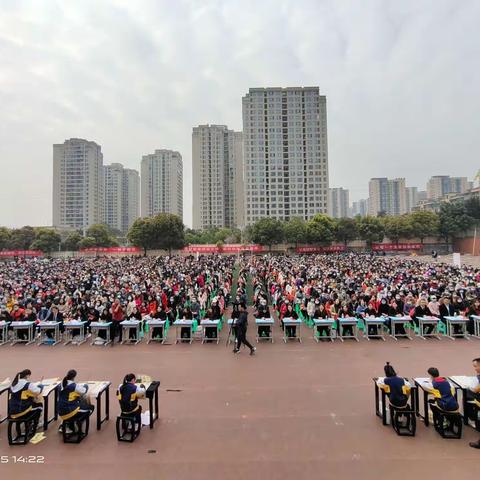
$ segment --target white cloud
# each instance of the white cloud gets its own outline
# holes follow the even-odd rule
[[[51,180],[52,144],[71,137],[84,137],[101,143],[106,163],[117,162],[139,170],[141,156],[158,148],[178,149],[184,158],[185,222],[191,222],[191,128],[200,123],[221,123],[241,130],[241,97],[253,86],[319,85],[328,100],[330,184],[350,188],[353,200],[366,195],[368,179],[373,176],[405,176],[408,184],[422,186],[431,174],[454,174],[472,176],[478,167],[474,159],[479,148],[478,125],[479,96],[476,91],[480,73],[477,36],[480,3],[473,1],[348,1],[288,0],[94,1],[73,2],[0,0],[0,108],[0,163],[2,174],[0,225],[51,224]]]

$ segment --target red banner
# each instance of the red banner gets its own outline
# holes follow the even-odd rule
[[[237,244],[226,244],[221,247],[213,244],[194,244],[183,248],[183,253],[239,253],[243,251],[254,252],[260,252],[267,251],[267,248],[261,245],[253,244],[249,245]]]
[[[422,249],[422,243],[400,243],[396,244],[388,243],[383,244],[378,243],[374,243],[372,246],[372,250],[377,251],[399,251],[418,250]]]
[[[19,256],[17,257],[33,256],[37,257],[38,256],[42,256],[43,252],[39,250],[4,250],[0,251],[0,257],[12,257]]]
[[[332,245],[328,246],[300,246],[295,249],[296,253],[325,253],[344,252],[346,249],[345,245]]]
[[[80,249],[80,253],[140,253],[142,250],[138,247],[91,247],[87,248]]]

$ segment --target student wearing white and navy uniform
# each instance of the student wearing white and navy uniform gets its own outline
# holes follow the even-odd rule
[[[42,404],[37,402],[36,397],[43,391],[43,385],[37,385],[31,382],[30,379],[31,371],[27,369],[17,373],[10,388],[10,393],[8,407],[9,418],[14,420],[29,416],[33,413],[35,422],[35,429],[38,424],[43,408]]]
[[[58,413],[63,421],[80,419],[86,416],[90,416],[94,409],[94,406],[86,404],[82,398],[85,396],[88,391],[88,385],[75,383],[75,379],[77,374],[76,370],[70,370],[64,378],[62,382],[62,387],[59,395],[58,406]]]

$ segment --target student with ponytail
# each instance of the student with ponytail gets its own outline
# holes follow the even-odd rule
[[[402,408],[406,406],[409,396],[410,388],[404,378],[398,376],[392,365],[388,361],[384,367],[385,378],[379,380],[378,382],[381,387],[383,385],[388,388],[384,388],[389,398],[390,403],[395,407]]]
[[[94,409],[92,405],[87,404],[82,397],[84,397],[88,390],[88,385],[75,383],[75,379],[77,374],[76,370],[69,370],[64,378],[62,382],[58,403],[58,413],[63,421],[80,419],[86,416],[90,416]]]
[[[145,397],[146,391],[144,384],[136,385],[136,377],[134,373],[130,373],[125,376],[123,382],[119,387],[117,393],[117,397],[119,401],[122,415],[134,417],[137,423],[141,423],[141,417],[142,407],[138,403],[138,398],[142,398]]]
[[[37,385],[30,382],[31,371],[28,368],[17,373],[10,388],[10,393],[8,409],[10,419],[18,419],[34,412],[35,418],[35,429],[37,427],[43,408],[41,403],[36,402],[36,397],[43,391],[43,385]]]

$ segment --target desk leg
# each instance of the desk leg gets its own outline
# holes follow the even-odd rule
[[[102,405],[101,396],[102,394],[100,393],[97,398],[97,430],[100,430],[102,421],[101,420],[101,403]]]
[[[462,398],[463,407],[464,425],[468,425],[469,423],[468,415],[467,414],[468,406],[467,395],[467,391],[466,389],[462,389],[462,394],[463,400]]]
[[[386,405],[386,394],[384,390],[382,388],[382,421],[383,425],[387,425]]]
[[[424,405],[424,422],[425,426],[429,427],[429,412],[428,395],[426,391],[423,391]]]
[[[375,397],[375,413],[378,417],[379,415],[379,394],[378,387],[376,383],[374,383]]]
[[[110,405],[109,396],[110,387],[107,387],[106,392],[105,406],[106,414],[105,419],[108,420],[109,420],[109,409]]]
[[[149,398],[149,407],[150,425],[150,429],[153,429],[154,418],[153,411],[153,396]]]
[[[49,412],[49,396],[47,395],[44,400],[44,415],[43,430],[44,432],[48,429],[49,419],[48,420]]]

